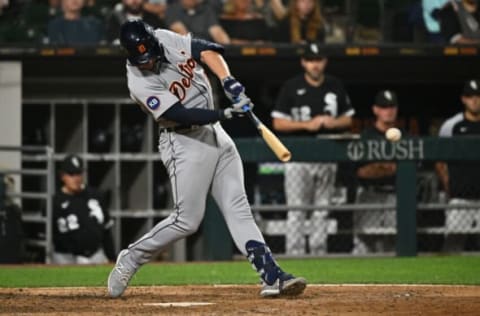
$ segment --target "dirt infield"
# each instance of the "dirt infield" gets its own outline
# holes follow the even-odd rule
[[[301,297],[294,299],[259,299],[257,286],[170,286],[148,287],[130,287],[122,299],[111,299],[107,297],[105,288],[32,288],[0,289],[0,314],[19,315],[188,315],[410,315],[480,315],[480,286],[388,286],[336,285],[317,286],[313,285],[308,287]],[[158,303],[173,303],[177,302],[214,303],[209,305],[186,307],[158,306]]]

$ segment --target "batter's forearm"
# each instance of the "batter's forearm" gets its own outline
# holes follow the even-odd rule
[[[221,80],[231,75],[229,68],[227,64],[222,55],[217,52],[209,50],[201,51],[201,61],[206,64],[213,73]]]

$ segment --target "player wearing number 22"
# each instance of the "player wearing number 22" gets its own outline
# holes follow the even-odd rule
[[[105,206],[100,192],[91,187],[85,186],[83,172],[83,164],[80,158],[74,155],[69,155],[62,161],[60,175],[62,182],[62,187],[53,197],[53,233],[54,245],[53,262],[57,264],[100,264],[115,260],[111,229],[113,223]]]
[[[218,122],[245,112],[244,105],[253,106],[242,84],[231,76],[228,66],[222,56],[223,46],[189,36],[182,36],[163,29],[154,30],[143,22],[134,21],[123,24],[120,36],[122,46],[128,51],[127,72],[128,86],[131,96],[143,110],[152,116],[159,125],[159,145],[160,157],[170,176],[174,201],[174,212],[167,218],[157,224],[152,230],[120,252],[117,262],[108,279],[108,290],[111,297],[118,297],[122,295],[134,273],[157,253],[178,239],[184,238],[197,230],[204,215],[207,195],[212,195],[220,209],[237,247],[250,261],[259,274],[263,282],[260,296],[300,295],[306,287],[306,279],[294,277],[284,272],[273,258],[272,254],[254,220],[245,193],[241,159],[233,142]],[[212,90],[201,63],[209,67],[222,83],[224,91],[232,102],[232,106],[220,111],[214,108]]]
[[[350,127],[352,123],[352,117],[355,113],[345,89],[340,80],[324,73],[327,63],[327,58],[318,45],[313,43],[306,46],[300,62],[305,72],[285,82],[282,87],[271,115],[273,119],[273,126],[276,131],[292,135],[309,137],[321,134],[332,134],[342,132]],[[290,206],[306,204],[323,206],[330,204],[335,184],[337,165],[333,163],[302,163],[294,162],[286,165],[285,176],[285,190],[287,202]],[[286,252],[290,254],[301,255],[306,253],[306,242],[304,225],[306,221],[306,212],[294,210],[289,211],[287,219],[288,227],[286,238]],[[327,252],[327,211],[314,211],[310,218],[310,222],[312,229],[308,239],[311,253],[319,255]]]

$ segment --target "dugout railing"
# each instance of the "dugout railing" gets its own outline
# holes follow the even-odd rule
[[[4,182],[4,176],[15,176],[22,182],[25,177],[37,178],[41,184],[41,189],[33,191],[25,190],[21,182],[18,189],[7,189],[4,185],[3,206],[5,205],[5,200],[8,199],[19,206],[22,211],[22,220],[25,225],[33,225],[40,226],[36,234],[32,235],[25,231],[24,246],[43,249],[46,263],[51,263],[53,250],[52,217],[52,198],[54,191],[54,184],[53,151],[51,147],[47,146],[0,146],[0,153],[18,153],[24,159],[35,156],[42,155],[44,158],[40,166],[32,167],[23,167],[19,169],[15,169],[2,166],[0,169],[1,181]],[[42,207],[32,210],[25,210],[23,206],[32,200],[39,201]]]
[[[285,204],[253,204],[252,207],[260,226],[265,234],[285,234],[289,227],[284,219],[263,219],[257,214],[288,212],[293,209],[308,212],[314,210],[326,210],[330,212],[361,212],[366,210],[396,209],[396,227],[361,232],[372,235],[389,235],[395,237],[395,254],[399,256],[416,256],[418,251],[417,236],[422,234],[442,236],[448,232],[466,235],[480,235],[480,225],[465,230],[451,231],[441,224],[419,226],[417,220],[421,212],[456,209],[460,208],[479,213],[480,203],[473,203],[452,205],[440,200],[418,201],[417,193],[419,175],[418,166],[421,162],[432,164],[438,161],[459,161],[469,162],[480,161],[480,139],[475,137],[449,138],[426,137],[405,138],[395,144],[381,139],[360,139],[346,135],[341,137],[305,138],[282,138],[285,144],[293,153],[293,161],[304,162],[321,162],[354,163],[380,161],[397,161],[396,184],[396,203],[386,204],[377,203],[369,204],[348,203],[322,206],[314,205],[302,205],[293,207]],[[232,257],[233,253],[231,240],[226,229],[221,218],[214,209],[214,204],[209,204],[212,208],[207,211],[206,230],[206,244],[212,259],[227,259]],[[275,161],[275,157],[261,139],[236,139],[236,143],[244,162],[261,163]],[[336,223],[332,220],[332,233],[338,233]],[[306,223],[307,232],[316,229]]]

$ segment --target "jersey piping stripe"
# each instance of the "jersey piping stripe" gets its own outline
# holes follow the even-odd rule
[[[463,120],[463,112],[461,112],[447,120],[441,127],[439,132],[439,136],[442,137],[448,137],[453,136],[453,130],[456,124]]]
[[[135,247],[140,244],[140,243],[153,238],[161,231],[171,226],[175,226],[177,223],[181,212],[178,206],[178,194],[177,185],[176,168],[176,164],[175,153],[173,143],[171,139],[171,133],[168,133],[169,142],[172,149],[172,153],[171,157],[173,165],[174,188],[175,192],[175,211],[176,215],[173,221],[174,222],[169,223],[166,225],[157,229],[156,231],[152,231],[149,236],[145,236],[145,238],[143,238],[132,244],[127,249],[131,249]],[[183,231],[184,230],[177,226],[179,231]]]
[[[173,224],[176,224],[180,215],[180,209],[178,205],[178,189],[176,173],[176,159],[175,148],[172,139],[171,140],[172,134],[170,133],[168,134],[169,140],[169,142],[171,146],[173,154],[172,153],[173,167],[173,172],[175,184],[174,186],[175,190],[175,207],[177,216],[176,216]]]

